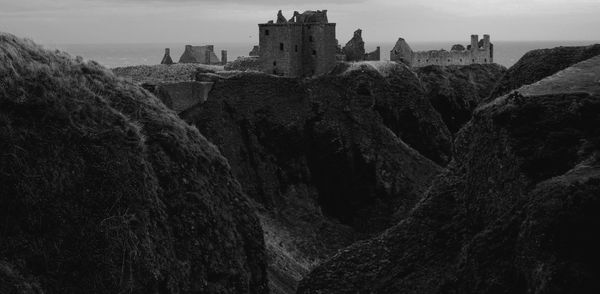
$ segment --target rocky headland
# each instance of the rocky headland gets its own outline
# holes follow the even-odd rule
[[[3,221],[0,225],[0,293],[440,293],[597,293],[598,242],[594,236],[600,224],[598,194],[600,190],[600,58],[596,46],[531,51],[509,70],[493,64],[461,66],[411,68],[399,63],[370,61],[338,64],[329,74],[308,78],[279,77],[253,71],[242,61],[237,68],[180,65],[144,66],[109,70],[59,52],[49,52],[28,41],[3,33],[0,38],[0,199]]]

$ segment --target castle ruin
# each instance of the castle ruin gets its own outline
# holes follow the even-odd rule
[[[454,45],[450,51],[442,50],[438,50],[414,52],[404,39],[400,38],[390,53],[390,61],[401,62],[413,67],[422,67],[430,65],[437,65],[442,66],[457,65],[486,64],[493,63],[493,44],[491,44],[489,35],[485,35],[481,41],[477,35],[471,35],[471,44],[466,48],[461,45]]]
[[[375,51],[367,53],[364,48],[365,43],[362,38],[362,31],[363,30],[359,29],[354,32],[353,37],[341,50],[341,54],[345,55],[344,61],[354,62],[352,61],[380,61],[380,46]]]
[[[271,74],[286,76],[309,76],[323,74],[328,72],[336,65],[336,58],[337,42],[335,34],[335,23],[328,23],[327,10],[321,11],[307,11],[301,14],[296,11],[291,19],[287,20],[279,10],[277,20],[259,25],[259,42],[260,54],[259,61],[263,72]]]
[[[186,45],[184,52],[180,58],[179,63],[194,63],[210,65],[219,65],[223,64],[227,62],[227,51],[222,49],[221,53],[222,61],[218,58],[214,51],[214,45],[198,46]]]

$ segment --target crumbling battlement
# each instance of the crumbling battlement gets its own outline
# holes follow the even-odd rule
[[[346,44],[342,50],[342,52],[345,56],[344,61],[380,61],[380,46],[374,52],[366,53],[364,47],[365,43],[362,38],[362,31],[363,30],[359,29],[354,32],[353,38]]]
[[[461,45],[454,45],[451,51],[441,50],[424,51],[414,52],[404,39],[400,38],[390,53],[390,60],[404,63],[413,67],[421,67],[429,65],[438,65],[442,66],[455,65],[486,64],[493,63],[493,44],[491,44],[489,35],[484,35],[483,39],[479,40],[478,35],[471,35],[471,44],[466,49]]]
[[[270,21],[264,24],[259,24],[259,34],[260,62],[262,71],[266,73],[287,76],[309,76],[327,73],[335,66],[337,42],[335,36],[335,23],[329,23],[327,17],[327,11],[307,11],[301,14],[296,11],[291,19],[287,20],[279,10],[276,22]]]

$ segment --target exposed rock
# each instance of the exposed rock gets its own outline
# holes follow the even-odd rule
[[[600,262],[599,241],[594,237],[600,226],[600,197],[600,190],[600,105],[600,56],[570,68],[532,86],[519,89],[520,95],[504,96],[477,109],[471,122],[460,132],[456,142],[456,156],[448,172],[437,179],[424,198],[406,219],[374,239],[357,243],[342,251],[310,273],[309,277],[302,281],[298,293],[595,293],[600,290],[597,282],[600,274],[596,265]]]
[[[296,282],[318,263],[353,241],[383,230],[406,214],[420,198],[434,176],[442,169],[405,144],[392,130],[405,135],[409,128],[414,135],[421,130],[444,125],[423,95],[418,80],[407,68],[388,62],[394,67],[388,72],[398,77],[385,77],[373,67],[360,66],[332,75],[311,79],[282,78],[258,73],[243,73],[215,83],[207,102],[180,114],[184,119],[196,125],[224,154],[246,193],[265,208],[261,214],[270,260],[271,290],[276,293],[294,293]],[[447,136],[447,131],[437,130],[440,136]],[[400,126],[406,127],[406,133],[400,133]],[[429,136],[422,132],[421,139]],[[402,119],[410,126],[403,126]],[[426,119],[437,120],[434,124]]]
[[[450,66],[446,67],[438,66],[428,66],[414,69],[421,80],[427,96],[435,109],[439,112],[450,131],[454,134],[465,124],[471,119],[473,110],[478,105],[489,96],[494,86],[501,78],[507,70],[503,66],[492,64],[481,65],[477,64],[465,66]]]
[[[346,56],[346,61],[360,61],[364,60],[365,53],[364,42],[362,38],[362,31],[363,30],[359,29],[354,32],[353,38],[343,47],[342,51]]]
[[[214,82],[202,82],[194,81],[192,82],[160,83],[156,86],[153,92],[169,108],[178,113],[188,109],[197,104],[205,102]]]
[[[34,44],[6,34],[0,34],[0,134],[0,213],[2,217],[0,245],[0,293],[37,293],[162,293],[266,293],[265,247],[261,229],[254,210],[231,174],[227,160],[194,128],[186,124],[156,98],[141,88],[117,77],[97,63],[71,59],[67,54],[47,52]]]
[[[224,69],[229,71],[233,70],[244,71],[252,70],[250,71],[261,71],[261,68],[260,63],[258,58],[254,57],[238,57],[236,60],[226,65]]]
[[[558,47],[550,49],[542,49],[530,51],[526,54],[514,65],[510,68],[495,88],[488,101],[505,94],[524,85],[531,84],[544,78],[552,75],[572,65],[595,56],[600,55],[600,44],[580,47]]]
[[[467,49],[462,45],[460,44],[456,44],[451,47],[451,51],[463,51]]]

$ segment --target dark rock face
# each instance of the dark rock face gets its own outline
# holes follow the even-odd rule
[[[598,250],[600,243],[594,235],[600,226],[600,200],[597,196],[600,191],[600,101],[600,56],[576,65],[531,87],[518,90],[522,94],[502,97],[477,109],[472,120],[460,131],[455,144],[456,154],[448,172],[437,178],[425,197],[403,221],[376,238],[350,246],[314,270],[300,285],[298,293],[597,293],[600,289],[596,282],[600,276],[597,265],[600,261]]]
[[[403,143],[393,131],[394,126],[401,134],[402,114],[410,108],[417,109],[413,116],[435,113],[429,104],[430,110],[422,110],[414,97],[419,97],[428,105],[420,90],[416,76],[402,76],[406,67],[396,69],[397,79],[410,78],[408,83],[391,85],[388,78],[384,78],[373,68],[360,68],[337,74],[308,80],[275,77],[263,74],[245,73],[216,82],[207,102],[180,114],[184,119],[194,124],[216,145],[227,158],[246,193],[266,209],[261,213],[270,255],[272,291],[276,293],[293,293],[295,282],[308,272],[314,265],[355,240],[381,231],[406,214],[420,198],[433,177],[441,171],[440,167]],[[413,120],[413,132],[427,124],[424,116],[422,121]],[[437,124],[443,125],[439,116],[430,116]],[[438,130],[440,136],[448,136],[447,131]],[[400,87],[406,87],[404,92],[394,91]],[[410,96],[416,92],[421,96]]]
[[[598,55],[600,55],[600,44],[581,47],[560,47],[549,49],[542,49],[530,51],[526,54],[514,65],[509,69],[505,75],[499,82],[490,96],[489,101],[492,99],[508,93],[513,90],[525,85],[531,84],[544,78],[552,75],[570,66]]]
[[[154,97],[135,85],[125,82],[94,62],[84,63],[59,53],[50,53],[33,44],[5,34],[0,34],[0,76],[3,86],[0,90],[0,211],[2,217],[0,244],[0,293],[19,293],[130,293],[266,293],[265,247],[261,228],[253,209],[230,172],[228,163],[198,131],[184,123]]]
[[[473,110],[486,98],[489,96],[494,86],[502,77],[506,73],[506,68],[495,64],[475,64],[466,66],[450,66],[446,67],[436,66],[428,66],[414,69],[420,78],[426,94],[434,108],[439,112],[443,119],[449,130],[454,134],[465,124],[471,119]]]

